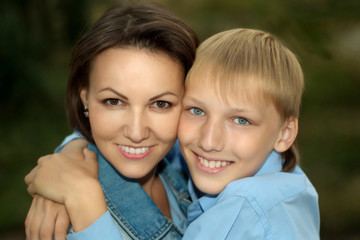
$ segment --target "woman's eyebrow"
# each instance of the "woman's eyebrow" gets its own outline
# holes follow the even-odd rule
[[[124,95],[118,92],[112,88],[110,87],[108,87],[103,89],[97,92],[99,93],[105,91],[110,91],[122,98],[126,100],[129,100],[127,99],[129,98]]]
[[[170,91],[166,91],[166,92],[160,94],[153,97],[148,100],[151,101],[152,101],[162,97],[162,96],[167,95],[172,95],[178,97],[176,94]]]

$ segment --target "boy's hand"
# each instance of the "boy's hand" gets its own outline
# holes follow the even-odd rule
[[[55,240],[65,240],[68,228],[70,224],[70,220],[64,205],[46,199],[38,195],[35,195],[32,202],[31,206],[25,221],[25,231],[27,240],[52,240],[55,235]]]
[[[97,179],[98,173],[97,154],[85,148],[82,158],[86,160],[79,160],[70,158],[62,154],[53,154],[40,158],[36,167],[25,177],[25,181],[28,185],[28,192],[32,195],[38,194],[46,198],[59,203],[64,204],[69,215],[72,226],[76,232],[84,229],[90,225],[106,211],[106,204],[103,192],[100,184]]]
[[[88,157],[84,160],[73,159],[58,153],[49,155],[42,157],[38,160],[38,165],[25,177],[25,181],[28,186],[28,191],[30,195],[38,194],[46,198],[65,205],[66,196],[70,195],[82,190],[81,188],[89,182],[89,180],[97,180],[98,176],[98,167],[95,153],[86,149],[84,149],[90,157]]]

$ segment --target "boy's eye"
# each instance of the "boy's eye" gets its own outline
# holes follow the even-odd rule
[[[111,106],[117,106],[123,104],[123,102],[121,100],[117,99],[107,99],[106,98],[105,103]]]
[[[241,117],[238,117],[234,119],[234,121],[236,124],[243,125],[247,125],[251,123],[246,119]]]
[[[169,102],[165,101],[157,101],[150,106],[161,109],[169,108],[171,105]]]
[[[197,108],[192,108],[189,110],[191,114],[196,115],[204,115],[204,113],[201,109]]]

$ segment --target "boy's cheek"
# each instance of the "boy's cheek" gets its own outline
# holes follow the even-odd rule
[[[181,117],[180,119],[178,131],[178,135],[179,141],[184,142],[189,140],[196,130],[196,123],[195,123],[188,118],[190,117],[182,116],[184,115],[183,113]]]

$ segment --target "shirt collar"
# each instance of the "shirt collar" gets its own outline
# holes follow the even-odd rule
[[[255,176],[273,172],[280,172],[282,169],[282,161],[281,157],[279,153],[275,151],[272,151],[269,155],[266,160],[262,166],[254,175]],[[210,208],[210,207],[214,205],[217,199],[218,195],[206,195],[202,196],[203,194],[197,190],[192,181],[190,181],[188,186],[192,200],[195,201],[197,200],[203,212]]]
[[[275,172],[279,172],[282,170],[282,166],[283,162],[279,153],[275,151],[272,151],[269,155],[264,163],[260,169],[253,175],[255,176],[264,174],[269,173]]]

